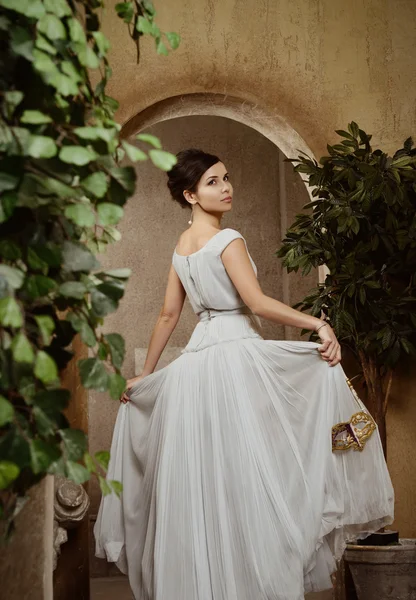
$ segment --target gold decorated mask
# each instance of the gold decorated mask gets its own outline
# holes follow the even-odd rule
[[[350,421],[336,424],[332,428],[332,451],[343,451],[352,448],[359,451],[363,450],[368,439],[369,439],[376,428],[376,424],[370,415],[363,410],[352,415]]]
[[[376,428],[376,424],[370,414],[364,410],[364,406],[360,400],[350,381],[347,380],[348,385],[357,403],[362,410],[352,415],[351,419],[347,422],[342,422],[337,424],[332,427],[332,451],[344,451],[352,448],[357,451],[362,451],[366,443]]]

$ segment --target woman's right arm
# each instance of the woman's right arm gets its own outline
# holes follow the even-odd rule
[[[166,345],[179,320],[184,304],[186,293],[178,276],[173,266],[171,266],[168,279],[164,302],[149,342],[148,351],[142,373],[138,376],[131,379],[127,380],[126,390],[128,390],[143,378],[153,372]],[[123,403],[128,402],[129,398],[125,391],[121,399]]]
[[[279,301],[265,295],[261,289],[246,249],[244,241],[240,238],[230,243],[222,253],[223,265],[245,304],[251,309],[253,313],[268,320],[285,325],[317,331],[320,338],[323,343],[320,349],[323,358],[334,367],[341,359],[341,353],[340,346],[332,329],[327,323],[324,327],[324,322],[320,319],[294,309]]]

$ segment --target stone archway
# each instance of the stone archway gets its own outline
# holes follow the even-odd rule
[[[268,112],[260,106],[249,101],[232,96],[214,93],[194,93],[167,98],[152,105],[132,117],[125,122],[122,129],[122,137],[128,137],[159,122],[175,118],[200,115],[205,116],[219,116],[237,121],[254,129],[263,135],[278,147],[286,157],[294,157],[301,151],[313,156],[312,151],[300,135],[278,114]]]

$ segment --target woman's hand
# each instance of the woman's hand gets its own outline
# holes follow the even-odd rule
[[[317,326],[318,331],[317,332],[323,344],[318,349],[321,354],[322,358],[329,363],[332,367],[338,364],[341,360],[341,350],[340,345],[338,341],[332,328],[331,328],[327,322],[324,326],[321,324]]]
[[[128,393],[131,388],[140,381],[144,378],[144,375],[140,375],[140,376],[127,380],[127,383],[126,388],[123,394],[120,399],[120,402],[125,404],[130,401],[130,398]]]

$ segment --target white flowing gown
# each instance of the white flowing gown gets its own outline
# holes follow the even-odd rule
[[[120,405],[112,441],[108,478],[121,481],[124,489],[120,500],[114,494],[103,497],[94,531],[97,556],[115,562],[123,573],[127,573],[135,600],[303,600],[304,593],[331,588],[331,575],[348,539],[364,537],[393,520],[394,495],[377,430],[361,451],[332,452],[331,429],[334,424],[348,420],[359,408],[340,365],[331,368],[320,356],[317,343],[264,340],[259,333],[255,317],[248,312],[224,268],[220,255],[230,242],[243,236],[233,229],[223,229],[200,250],[187,257],[174,253],[173,263],[199,321],[182,355],[168,366],[144,378],[131,389],[131,402]]]

